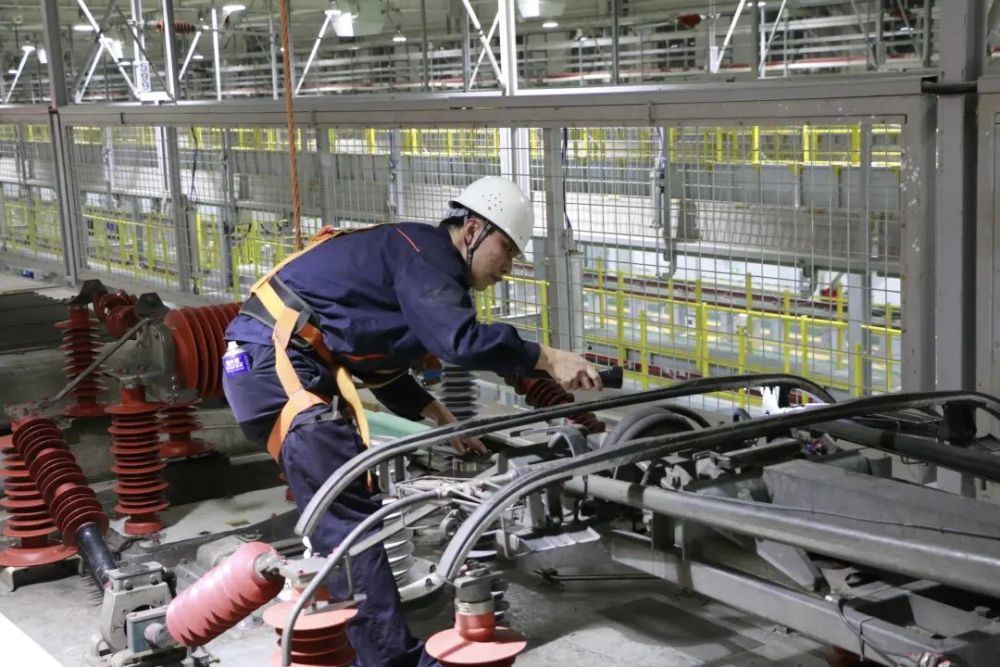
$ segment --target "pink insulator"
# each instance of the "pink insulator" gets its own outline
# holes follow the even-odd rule
[[[355,663],[356,654],[350,643],[346,632],[348,623],[359,613],[355,607],[346,608],[329,608],[308,614],[300,614],[296,620],[290,640],[291,646],[291,667],[349,667]],[[276,629],[281,636],[294,602],[286,601],[269,607],[264,614],[264,622]],[[282,665],[280,643],[279,639],[279,647],[271,657],[270,665],[274,667]]]
[[[219,636],[249,614],[275,597],[283,588],[283,579],[266,577],[258,571],[257,564],[263,555],[278,555],[271,545],[260,542],[250,542],[242,546],[224,561],[207,573],[170,603],[166,617],[167,627],[172,637],[179,643],[186,646],[201,646]]]

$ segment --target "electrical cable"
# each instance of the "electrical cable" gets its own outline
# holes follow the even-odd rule
[[[196,177],[198,165],[198,161],[200,146],[195,127],[191,125],[189,132],[194,146],[192,162],[191,178],[188,196],[188,200],[194,200],[196,195]]]

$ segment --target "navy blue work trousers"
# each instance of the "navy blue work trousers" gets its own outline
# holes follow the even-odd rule
[[[360,667],[423,667],[437,664],[423,652],[423,645],[411,636],[403,616],[398,591],[383,547],[378,545],[351,559],[352,578],[356,591],[366,594],[347,630]],[[282,447],[281,464],[300,511],[304,509],[316,491],[334,471],[363,449],[363,444],[354,427],[338,415],[330,415],[330,406],[319,405],[307,410],[294,421]],[[264,448],[272,425],[287,399],[275,371],[273,346],[246,343],[241,345],[250,355],[251,367],[249,372],[223,378],[224,391],[238,423],[248,438]],[[316,555],[328,555],[358,524],[380,506],[369,494],[363,478],[353,483],[331,506],[309,539]],[[335,395],[335,385],[328,370],[311,356],[293,349],[288,352],[305,388],[328,395]],[[341,569],[327,583],[332,599],[344,599],[348,592],[346,573]]]

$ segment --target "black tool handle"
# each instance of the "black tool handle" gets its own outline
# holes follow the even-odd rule
[[[623,385],[624,372],[622,366],[613,366],[613,367],[599,371],[602,383],[605,388],[620,389]]]
[[[599,371],[603,387],[607,388],[618,389],[622,387],[624,374],[622,366],[615,366]],[[529,373],[527,377],[532,378],[548,378],[552,377],[545,371],[541,370],[534,370]]]

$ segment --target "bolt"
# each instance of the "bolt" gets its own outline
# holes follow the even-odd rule
[[[429,578],[429,577],[425,579],[425,586],[426,588],[430,588],[433,586],[433,582],[431,578]]]
[[[160,582],[159,581],[158,577],[154,575],[150,579],[150,584],[152,585],[156,585]]]
[[[123,588],[126,590],[132,590],[133,586],[131,582],[132,581],[126,580],[123,584]]]

